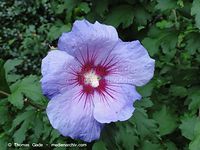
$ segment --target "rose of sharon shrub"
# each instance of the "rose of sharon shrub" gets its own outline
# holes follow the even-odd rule
[[[63,135],[76,139],[80,139],[89,142],[99,138],[101,130],[105,123],[128,120],[131,117],[134,110],[133,103],[136,100],[141,98],[140,94],[137,93],[135,86],[141,86],[145,84],[153,77],[154,71],[154,60],[150,58],[145,48],[141,45],[139,41],[125,42],[119,39],[118,35],[114,27],[102,24],[98,22],[92,24],[85,20],[80,21],[76,21],[73,26],[72,31],[67,33],[63,33],[58,42],[58,50],[51,51],[42,61],[42,74],[43,76],[41,80],[43,92],[50,100],[46,109],[48,117],[52,126],[56,129]]]

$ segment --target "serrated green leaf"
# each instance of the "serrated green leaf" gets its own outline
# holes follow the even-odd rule
[[[161,145],[157,143],[153,143],[149,141],[148,142],[147,140],[143,142],[142,145],[141,149],[144,150],[162,150],[162,149]]]
[[[42,134],[44,129],[43,130],[44,126],[43,128],[43,123],[42,116],[41,115],[43,114],[38,113],[40,114],[37,114],[34,121],[35,123],[35,125],[33,129],[34,131],[34,137],[38,139],[39,139]]]
[[[50,142],[52,142],[60,136],[60,134],[57,130],[53,129],[51,132],[51,138]]]
[[[112,25],[116,27],[118,27],[121,23],[124,29],[125,28],[132,24],[134,16],[134,8],[132,6],[128,5],[119,5],[121,6],[117,6],[111,9],[111,11],[106,18],[105,23],[108,24]]]
[[[14,92],[8,96],[8,100],[11,104],[19,109],[22,109],[24,105],[23,95],[18,91]]]
[[[134,146],[138,146],[139,139],[137,135],[136,136],[136,132],[134,128],[134,127],[124,123],[125,124],[121,125],[118,126],[119,130],[116,134],[115,138],[117,143],[118,143],[118,145],[120,150],[120,146],[119,145],[121,145],[123,149],[128,149],[126,150],[130,149],[134,150]]]
[[[92,150],[107,150],[107,149],[104,143],[102,142],[104,141],[97,141],[99,142],[95,142],[92,148]]]
[[[89,7],[88,3],[84,2],[81,2],[78,6],[78,7],[82,12],[87,13],[90,11],[90,7]]]
[[[22,75],[12,74],[7,74],[6,77],[7,81],[10,82],[14,82],[18,80],[22,77]]]
[[[22,124],[20,128],[15,132],[13,136],[14,140],[14,142],[19,143],[21,143],[25,140],[26,134],[27,131],[30,123],[30,118],[26,120],[22,123]]]
[[[26,111],[22,113],[17,115],[15,119],[13,120],[12,127],[10,130],[11,131],[15,130],[13,129],[15,128],[21,123],[25,120],[32,117],[34,115],[35,111],[31,110],[27,111]]]
[[[199,150],[200,148],[200,120],[198,117],[198,121],[195,123],[194,132],[194,137],[189,145],[189,149],[192,150]]]
[[[172,0],[157,0],[158,4],[157,3],[156,8],[162,11],[168,10],[172,9],[176,7],[176,1]]]
[[[22,93],[20,94],[24,95],[34,101],[37,102],[41,103],[41,102],[44,98],[42,93],[41,88],[38,77],[36,76],[31,75],[26,77],[25,78],[20,81],[20,80],[11,85],[11,89],[12,93]]]
[[[134,106],[135,107],[139,108],[143,107],[144,108],[148,108],[153,106],[153,102],[148,98],[144,98],[141,100],[135,101]]]
[[[167,150],[178,150],[176,146],[173,142],[169,141],[168,140],[165,144],[167,148]]]
[[[194,55],[200,48],[200,44],[198,40],[200,38],[200,34],[198,33],[190,33],[192,34],[188,34],[188,36],[186,38],[186,48],[185,48],[187,52],[188,50],[189,54]]]
[[[5,93],[10,93],[10,91],[6,78],[5,74],[4,63],[2,59],[0,59],[0,98],[3,98],[7,96]]]
[[[134,17],[135,17],[134,21],[139,25],[146,25],[148,20],[149,20],[151,16],[150,17],[150,13],[146,11],[145,7],[139,6],[141,5],[136,5],[134,8]]]
[[[102,1],[97,0],[93,0],[93,7],[95,11],[96,12],[98,12],[96,13],[102,16],[104,13],[104,12],[108,10],[108,0],[100,0]]]
[[[129,120],[131,123],[136,124],[136,129],[137,127],[138,132],[142,138],[147,137],[145,136],[151,137],[152,135],[155,139],[155,135],[157,135],[158,130],[155,120],[151,119],[149,119],[147,114],[145,110],[141,108],[136,108],[134,112],[133,117],[130,119]]]
[[[161,21],[156,23],[156,26],[161,29],[170,28],[174,25],[173,24],[171,21],[163,20]]]
[[[176,129],[177,125],[177,116],[173,113],[172,112],[170,109],[165,106],[163,106],[161,110],[158,111],[153,114],[153,118],[158,122],[159,126],[160,135],[165,135],[170,133]]]
[[[76,6],[79,2],[81,0],[66,0],[64,1],[67,8],[69,14],[73,9],[75,6],[76,8]]]
[[[1,125],[5,123],[7,120],[8,118],[9,120],[8,115],[8,107],[7,109],[6,105],[4,105],[0,104],[1,105],[0,108],[0,117],[1,115],[0,119],[0,123]]]
[[[9,59],[11,60],[7,60],[4,65],[5,71],[7,75],[10,71],[11,71],[17,66],[21,64],[23,61],[19,59]]]
[[[194,0],[192,4],[191,11],[191,15],[195,15],[195,19],[196,25],[200,30],[200,0]]]
[[[70,24],[66,24],[66,25],[60,22],[57,23],[51,27],[48,33],[48,39],[52,41],[53,40],[57,39],[63,32],[67,32],[71,29],[71,25]]]
[[[190,88],[189,90],[189,94],[187,100],[188,98],[189,104],[189,110],[195,110],[199,109],[200,105],[200,91],[199,93],[200,89],[199,87],[193,87],[195,88]]]
[[[1,150],[7,150],[8,147],[7,146],[8,141],[7,140],[3,134],[5,134],[3,133],[1,134],[0,135],[0,144]]]
[[[172,57],[173,58],[176,52],[176,51],[175,47],[178,41],[178,33],[177,33],[174,31],[173,30],[171,34],[169,30],[169,33],[167,33],[160,38],[161,45],[163,53],[165,53],[167,55]]]
[[[175,96],[183,97],[187,96],[187,92],[188,93],[186,88],[182,86],[173,85],[170,87],[170,91],[174,97]]]
[[[108,150],[111,149],[118,149],[115,138],[116,136],[116,134],[118,130],[116,126],[116,124],[112,123],[107,125],[103,128],[103,129],[101,133],[101,138],[104,143],[105,143],[106,147]]]
[[[138,87],[137,89],[138,91],[142,96],[143,97],[147,97],[151,96],[154,86],[155,85],[154,82],[149,82],[149,83],[142,87]]]
[[[199,150],[200,148],[200,135],[193,140],[191,142],[189,145],[189,150]]]
[[[144,38],[142,42],[142,43],[144,46],[148,51],[151,57],[152,56],[153,56],[159,52],[159,40],[154,38],[152,38],[146,37],[148,38]]]
[[[181,118],[181,123],[179,127],[181,130],[182,135],[187,138],[191,140],[194,138],[195,134],[194,130],[196,125],[200,120],[196,117],[185,116],[182,120]]]

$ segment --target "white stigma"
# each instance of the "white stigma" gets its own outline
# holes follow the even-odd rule
[[[86,72],[84,76],[85,78],[85,83],[88,84],[90,84],[93,88],[94,86],[94,88],[99,86],[99,83],[100,77],[97,75],[96,74],[93,70],[91,71],[87,73]]]

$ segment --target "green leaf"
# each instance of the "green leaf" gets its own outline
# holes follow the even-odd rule
[[[199,150],[200,148],[200,135],[198,136],[193,140],[191,142],[189,145],[189,150]]]
[[[104,143],[102,142],[104,141],[97,141],[99,142],[95,142],[92,148],[92,150],[107,150],[107,149]]]
[[[52,126],[51,128],[48,124],[44,124],[44,129],[42,139],[43,140],[47,139],[49,137],[52,130]]]
[[[167,150],[178,150],[176,146],[173,142],[169,141],[168,141],[166,142],[165,143],[165,144],[167,148]]]
[[[198,40],[200,38],[200,34],[198,33],[190,33],[192,34],[188,34],[188,36],[186,38],[186,48],[185,48],[187,52],[188,50],[189,54],[194,55],[199,49],[200,51],[200,44]]]
[[[93,8],[96,13],[97,11],[97,15],[98,14],[101,16],[103,16],[104,12],[108,10],[108,0],[100,0],[102,1],[97,0],[93,0]]]
[[[139,139],[134,128],[134,126],[132,126],[124,122],[123,124],[118,124],[119,131],[117,132],[115,137],[116,141],[118,144],[119,146],[120,144],[119,148],[120,150],[120,145],[121,147],[122,145],[123,149],[134,149],[134,146],[138,146]]]
[[[60,35],[64,32],[68,32],[71,28],[71,25],[70,24],[66,24],[66,25],[60,22],[56,22],[58,23],[54,23],[56,24],[52,26],[51,27],[48,33],[48,39],[51,41],[56,39],[60,36],[62,36]]]
[[[194,0],[192,4],[191,11],[191,15],[194,15],[195,17],[196,26],[200,29],[200,0]]]
[[[172,57],[173,58],[176,52],[176,51],[175,47],[178,41],[178,33],[174,31],[171,31],[170,29],[169,33],[163,34],[165,35],[161,36],[160,40],[163,53],[167,55]],[[173,33],[170,33],[171,32]]]
[[[134,13],[134,8],[132,6],[128,5],[121,5],[117,6],[111,9],[111,11],[106,18],[105,23],[108,24],[112,25],[116,27],[118,27],[121,23],[124,29],[125,28],[129,26],[133,23]]]
[[[158,4],[157,3],[156,8],[162,11],[168,10],[172,9],[176,7],[176,1],[172,0],[157,0]]]
[[[146,137],[146,136],[150,137],[154,137],[154,139],[157,134],[158,130],[155,120],[151,119],[149,119],[147,114],[145,110],[141,108],[136,108],[134,112],[133,116],[129,121],[134,124],[136,124],[136,129],[137,127],[138,132],[142,138]]]
[[[7,147],[8,143],[8,139],[5,138],[5,133],[1,133],[0,136],[0,144],[1,150],[7,150],[8,149],[8,145]]]
[[[6,74],[7,74],[14,69],[15,69],[16,66],[20,65],[23,61],[19,59],[10,59],[9,61],[8,59],[4,65],[5,70]]]
[[[19,143],[21,143],[25,140],[26,134],[27,131],[30,123],[30,118],[28,118],[28,119],[24,121],[19,129],[15,132],[13,136],[14,140],[14,142]]]
[[[141,149],[144,150],[162,150],[162,146],[161,148],[160,144],[156,144],[146,140],[146,141],[143,142],[142,145]]]
[[[138,108],[144,107],[142,108],[148,108],[153,106],[153,102],[148,98],[142,98],[144,99],[135,101],[134,106]]]
[[[192,116],[194,117],[191,117],[187,115],[185,116],[183,116],[185,117],[181,119],[181,123],[179,127],[183,136],[190,140],[191,140],[193,139],[195,135],[195,131],[194,131],[196,124],[200,121],[199,118]]]
[[[89,8],[88,3],[84,2],[81,2],[78,6],[78,7],[82,12],[86,13],[90,12],[90,6]]]
[[[14,130],[17,126],[25,120],[29,119],[27,118],[32,118],[35,113],[35,111],[33,110],[28,110],[30,111],[25,111],[22,113],[17,115],[15,119],[13,120],[12,127],[10,130],[10,131]]]
[[[176,129],[177,125],[177,116],[173,113],[172,112],[170,109],[165,106],[163,106],[161,110],[158,111],[153,114],[153,118],[158,122],[159,126],[160,135],[164,135],[168,134],[172,132]]]
[[[6,97],[6,94],[3,93],[10,93],[10,91],[6,78],[5,74],[4,63],[2,59],[0,59],[0,98]]]
[[[200,120],[198,117],[198,121],[195,123],[194,132],[194,137],[189,145],[189,149],[192,150],[199,150],[200,148]]]
[[[64,1],[67,8],[69,14],[72,10],[74,9],[72,8],[75,8],[77,4],[78,4],[80,0],[66,0]]]
[[[106,147],[108,150],[113,149],[118,149],[118,144],[117,146],[116,140],[115,138],[118,131],[118,130],[115,123],[111,123],[111,124],[106,125],[103,129],[101,133],[101,138],[104,143],[105,143]]]
[[[189,89],[189,94],[187,100],[188,98],[189,104],[189,110],[195,110],[199,109],[200,105],[200,94],[199,90],[200,92],[200,87],[194,87]]]
[[[4,104],[4,106],[1,102],[0,105],[0,117],[1,115],[0,120],[0,125],[4,124],[7,120],[8,122],[9,117],[8,113],[9,113],[7,105]]]
[[[20,94],[24,95],[32,100],[36,102],[42,103],[42,101],[44,98],[44,97],[42,93],[41,88],[38,77],[36,76],[31,75],[29,76],[28,76],[23,79],[22,80],[15,83],[11,85],[11,89],[12,93],[22,93]]]
[[[22,109],[23,105],[24,107],[24,102],[22,93],[18,92],[20,91],[15,91],[17,92],[14,92],[8,96],[8,100],[11,104],[19,109]]]
[[[161,29],[170,28],[174,25],[173,24],[171,21],[163,20],[161,21],[156,23],[156,26]]]
[[[154,86],[155,85],[154,82],[150,82],[144,86],[140,87],[137,88],[138,92],[143,96],[141,97],[147,97],[151,96]]]
[[[159,40],[154,38],[152,38],[146,37],[148,38],[144,38],[142,41],[142,43],[149,53],[151,57],[152,56],[153,56],[159,52]]]
[[[44,128],[43,124],[42,115],[44,114],[38,113],[35,118],[34,122],[36,123],[33,129],[34,131],[34,137],[38,139],[39,139],[43,132],[43,128]]]
[[[22,75],[18,75],[13,73],[12,74],[8,74],[7,73],[6,78],[9,83],[11,82],[14,82],[18,80],[22,77]]]
[[[183,97],[187,96],[187,92],[188,93],[186,88],[182,86],[173,85],[170,87],[170,91],[173,96],[176,96]]]
[[[56,139],[60,137],[60,134],[57,130],[53,129],[51,133],[51,138],[50,142],[52,142]]]
[[[150,13],[146,11],[146,10],[143,6],[137,5],[134,7],[134,15],[135,19],[134,19],[137,24],[140,25],[146,25],[148,20],[149,20],[151,16],[150,17]]]

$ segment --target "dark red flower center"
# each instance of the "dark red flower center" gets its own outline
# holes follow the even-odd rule
[[[91,99],[95,92],[99,93],[99,94],[103,100],[107,100],[107,97],[112,97],[110,98],[114,99],[115,89],[117,85],[113,83],[112,84],[106,79],[109,75],[118,73],[119,64],[119,60],[114,56],[107,55],[107,57],[103,58],[102,59],[102,60],[97,59],[97,55],[93,54],[89,54],[88,50],[84,56],[80,51],[79,56],[78,53],[76,59],[78,63],[79,61],[80,67],[79,65],[77,70],[74,65],[75,68],[70,68],[71,70],[70,74],[72,74],[72,77],[70,81],[72,81],[70,84],[74,86],[80,86],[80,91],[77,91],[77,98],[81,100],[81,99],[85,99],[85,103],[89,99]]]
[[[87,94],[93,94],[93,93],[95,90],[100,93],[104,91],[105,91],[106,84],[105,77],[108,73],[107,69],[103,66],[100,65],[96,66],[94,64],[90,63],[85,63],[80,72],[77,73],[77,78],[78,84],[83,86],[83,92]]]

